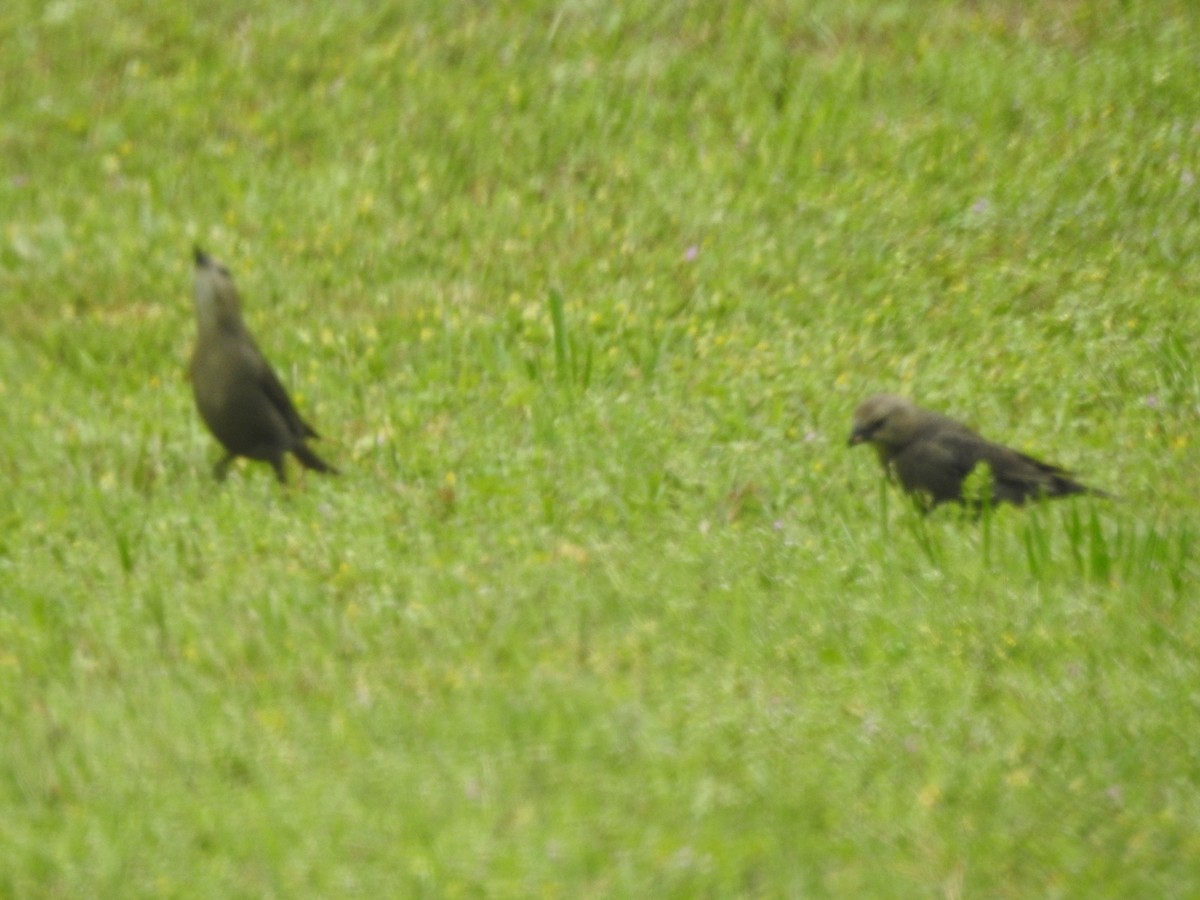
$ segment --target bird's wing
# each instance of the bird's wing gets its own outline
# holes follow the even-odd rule
[[[300,438],[319,437],[316,431],[300,416],[283,385],[270,365],[255,345],[254,350],[256,379],[264,394],[284,419],[293,435]]]
[[[1074,474],[1071,471],[1056,465],[1050,464],[1030,456],[1008,448],[1003,448],[1017,457],[1021,460],[1023,466],[1032,468],[1042,475],[1048,477],[1068,477]]]
[[[1019,505],[1040,496],[1057,497],[1086,493],[1098,496],[1108,496],[1103,492],[1090,488],[1075,480],[1071,471],[1043,461],[1003,445],[991,442],[965,429],[945,436],[944,441],[955,459],[955,463],[963,479],[979,462],[986,462],[992,473],[992,500],[996,502],[1009,502]]]
[[[891,464],[902,485],[911,492],[928,495],[935,504],[960,499],[962,481],[980,459],[974,442],[979,439],[970,432],[961,432],[957,429],[938,428],[918,437],[892,458]]]
[[[950,460],[950,464],[961,478],[965,477],[982,461],[987,461],[992,465],[992,451],[997,449],[1002,451],[1006,448],[993,444],[965,427],[960,427],[953,429],[946,429],[937,436],[937,441],[942,447]]]

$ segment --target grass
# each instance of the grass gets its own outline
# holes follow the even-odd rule
[[[253,4],[15,2],[0,9],[0,207],[0,597],[0,896],[1090,897],[1191,896],[1200,890],[1200,760],[1191,728],[1198,672],[1197,457],[1200,203],[1194,11],[1188,3],[763,3]],[[284,493],[264,465],[240,464],[220,486],[209,475],[218,450],[195,414],[184,374],[194,327],[188,287],[193,242],[226,261],[242,288],[249,323],[344,476],[300,478]],[[853,406],[877,389],[905,393],[1121,496],[996,512],[977,524],[947,509],[923,519],[883,483],[872,454],[845,448]]]

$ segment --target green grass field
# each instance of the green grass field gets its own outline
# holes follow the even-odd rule
[[[1200,365],[1200,9],[1187,2],[834,2],[283,3],[11,0],[0,20],[0,897],[961,897],[1180,898],[1200,895]],[[281,491],[267,465],[240,462],[223,485],[210,476],[219,451],[196,414],[185,374],[192,339],[191,246],[198,243],[231,266],[249,321],[342,477],[301,476]],[[1122,496],[999,510],[976,524],[950,508],[923,519],[883,478],[872,453],[845,447],[855,404],[875,390],[903,393]]]

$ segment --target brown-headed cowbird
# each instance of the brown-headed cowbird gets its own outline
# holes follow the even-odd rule
[[[238,292],[228,270],[197,247],[195,251],[194,294],[198,331],[190,367],[190,376],[197,407],[208,428],[224,447],[227,454],[216,464],[215,475],[223,480],[233,459],[238,456],[270,462],[281,484],[287,481],[282,458],[291,451],[305,468],[336,474],[336,470],[315,454],[305,442],[319,435],[298,413],[287,392],[243,323]]]
[[[1007,502],[1020,505],[1031,499],[1060,497],[1082,493],[1108,497],[1107,493],[1084,486],[1072,478],[1070,472],[985,439],[957,421],[919,407],[903,397],[883,393],[865,399],[855,411],[849,445],[872,444],[888,476],[896,480],[927,510],[949,500],[978,506],[980,501],[963,498],[963,482],[979,463],[986,463],[991,472],[990,501],[996,503]]]

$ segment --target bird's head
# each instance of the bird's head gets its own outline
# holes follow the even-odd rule
[[[856,409],[853,416],[853,427],[848,443],[852,447],[864,443],[871,443],[882,454],[893,452],[912,440],[920,410],[905,398],[888,394],[878,394],[865,399]]]
[[[196,246],[194,252],[195,269],[194,276],[194,295],[196,311],[201,332],[208,333],[219,330],[242,329],[239,295],[230,272],[226,267]]]

